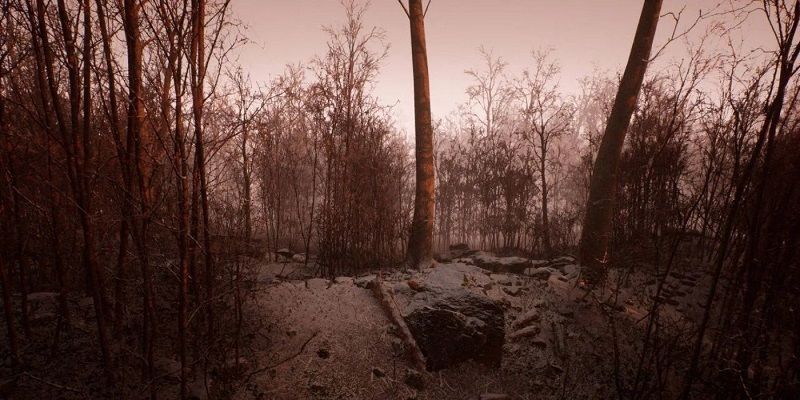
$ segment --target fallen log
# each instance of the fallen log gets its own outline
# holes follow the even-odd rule
[[[380,274],[377,274],[371,285],[373,293],[378,300],[387,316],[399,329],[401,339],[410,359],[414,364],[416,368],[422,371],[427,370],[427,364],[424,356],[419,348],[400,311],[397,307],[391,289],[384,284]]]

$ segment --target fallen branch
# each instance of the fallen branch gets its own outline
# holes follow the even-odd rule
[[[59,384],[52,382],[46,380],[38,377],[27,372],[23,372],[21,375],[48,386],[64,391],[66,391],[82,395],[85,398],[89,398],[86,392],[82,390],[68,386]]]
[[[420,371],[425,371],[427,364],[424,356],[417,345],[415,340],[395,303],[391,291],[384,285],[380,274],[377,274],[372,286],[373,293],[382,306],[387,316],[392,322],[398,326],[402,340],[408,353],[409,358]]]

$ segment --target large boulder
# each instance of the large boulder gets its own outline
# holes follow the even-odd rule
[[[454,244],[449,246],[447,250],[441,253],[435,254],[435,259],[440,262],[449,262],[455,259],[463,257],[473,252],[470,249],[468,245],[464,243],[460,243],[458,244]]]
[[[500,366],[505,335],[504,312],[499,304],[487,297],[464,288],[450,289],[443,288],[417,293],[403,313],[404,318],[421,351],[425,355],[428,369],[432,371],[440,370],[454,364],[471,359],[496,367]]]
[[[526,269],[532,265],[531,260],[521,257],[499,257],[487,252],[479,251],[470,256],[476,266],[498,273],[513,273],[522,274]]]

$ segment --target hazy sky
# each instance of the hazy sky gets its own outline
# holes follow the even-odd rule
[[[465,90],[470,81],[463,71],[480,66],[478,48],[482,45],[507,61],[511,72],[518,71],[531,64],[530,50],[551,48],[562,68],[561,85],[565,93],[577,93],[579,79],[592,73],[595,69],[616,71],[622,69],[627,59],[642,4],[642,0],[433,0],[426,18],[426,24],[433,118],[443,117],[466,99]],[[233,13],[247,26],[246,34],[252,42],[241,50],[239,61],[255,82],[263,82],[282,72],[287,64],[308,60],[325,49],[326,35],[320,28],[325,25],[338,26],[344,19],[344,12],[339,0],[233,0]],[[382,67],[376,91],[384,104],[394,104],[399,127],[413,134],[413,91],[408,20],[396,0],[373,0],[364,20],[367,27],[378,26],[384,30],[391,50]],[[696,17],[699,9],[709,10],[721,0],[664,0],[663,14],[686,6],[683,19],[688,22]],[[767,40],[770,33],[759,14],[741,30],[747,40]],[[673,21],[665,16],[658,27],[657,46],[672,29]],[[679,42],[671,47],[683,48]]]

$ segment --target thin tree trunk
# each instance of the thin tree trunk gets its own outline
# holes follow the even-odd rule
[[[546,161],[547,147],[546,140],[542,137],[540,142],[541,148],[541,161],[540,166],[542,198],[542,218],[543,240],[545,255],[545,257],[550,257],[552,254],[552,248],[550,234],[548,202],[549,189],[547,185],[546,172]],[[545,134],[544,129],[541,130],[543,136]]]

